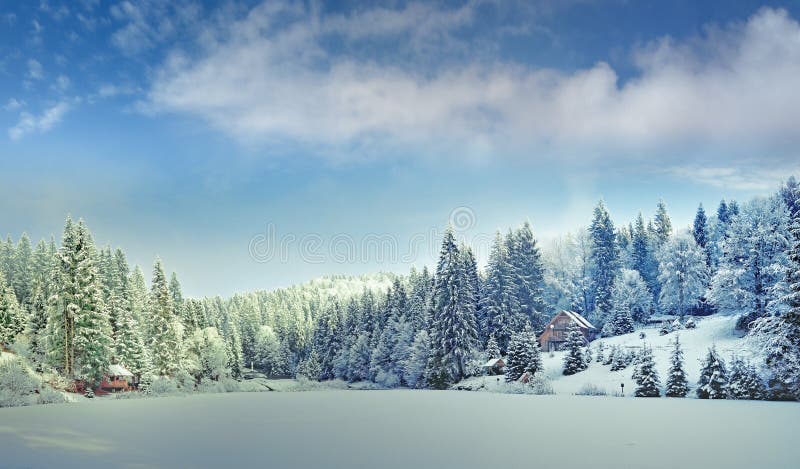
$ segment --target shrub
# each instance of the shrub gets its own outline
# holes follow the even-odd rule
[[[158,396],[163,395],[178,394],[178,384],[173,380],[167,377],[162,376],[154,379],[149,387],[149,393]]]
[[[36,401],[37,404],[52,404],[63,403],[67,402],[65,397],[62,393],[55,390],[51,388],[46,386],[42,386],[39,391]]]
[[[607,392],[603,389],[595,385],[590,383],[585,383],[574,395],[583,396],[606,396]]]
[[[14,358],[0,363],[0,407],[10,407],[30,405],[36,403],[36,391],[40,384],[39,380],[27,370],[22,360],[18,358]]]

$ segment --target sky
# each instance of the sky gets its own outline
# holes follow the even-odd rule
[[[85,219],[99,245],[119,246],[148,273],[156,255],[178,275],[188,296],[212,295],[285,286],[332,273],[406,272],[410,265],[433,265],[443,230],[448,223],[485,258],[492,234],[529,220],[542,242],[589,223],[593,206],[602,198],[617,223],[628,223],[640,211],[650,217],[662,197],[677,228],[689,225],[700,202],[711,212],[722,198],[743,200],[772,193],[787,176],[800,173],[800,2],[565,0],[477,0],[441,2],[80,0],[70,1],[0,2],[0,232],[16,239],[25,231],[34,239],[60,235],[66,215]]]

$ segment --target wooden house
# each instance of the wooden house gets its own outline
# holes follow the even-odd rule
[[[487,361],[483,366],[483,368],[487,375],[499,375],[503,374],[506,364],[502,358],[494,358]]]
[[[107,375],[104,378],[99,387],[101,391],[111,392],[128,391],[132,389],[134,385],[134,375],[121,364],[113,364],[109,366]]]
[[[539,338],[539,343],[542,351],[552,351],[559,350],[566,339],[568,329],[570,324],[576,324],[582,333],[587,344],[594,339],[598,331],[591,323],[578,313],[564,310],[555,315],[544,329]]]

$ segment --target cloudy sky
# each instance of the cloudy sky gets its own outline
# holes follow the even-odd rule
[[[592,206],[603,197],[617,222],[626,222],[641,211],[650,216],[659,198],[665,198],[676,226],[688,225],[699,202],[713,209],[722,197],[742,199],[766,194],[791,173],[800,174],[800,2],[703,1],[479,0],[453,2],[350,2],[100,0],[3,2],[0,19],[0,231],[16,238],[25,230],[35,239],[60,231],[66,214],[85,218],[100,244],[120,246],[147,270],[156,255],[179,274],[189,295],[213,294],[286,285],[325,274],[407,270],[408,264],[430,264],[442,229],[450,221],[478,245],[492,233],[528,219],[543,240],[588,223]]]

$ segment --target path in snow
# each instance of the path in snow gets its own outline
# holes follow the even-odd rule
[[[694,400],[690,399],[637,399],[510,395],[448,391],[397,391],[362,392],[334,391],[291,393],[245,393],[132,400],[105,400],[86,405],[58,405],[0,409],[0,468],[184,467],[381,468],[559,467],[636,468],[786,468],[797,466],[796,428],[800,418],[800,405],[793,403]]]

